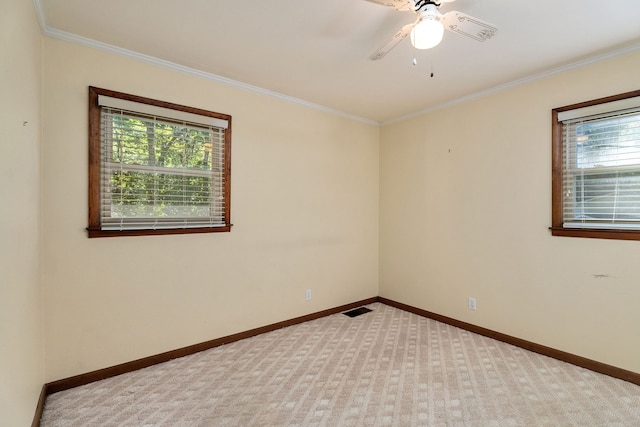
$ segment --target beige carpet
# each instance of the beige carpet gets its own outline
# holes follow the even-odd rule
[[[367,306],[375,311],[353,318],[339,314],[283,329],[127,374],[51,395],[47,399],[42,422],[43,427],[83,426],[462,426],[640,426],[640,387],[542,356],[391,307],[378,303]]]

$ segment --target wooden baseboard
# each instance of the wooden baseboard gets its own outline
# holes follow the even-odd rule
[[[378,301],[384,304],[450,325],[531,351],[543,355],[606,375],[638,385],[640,385],[640,373],[633,372],[599,362],[559,350],[525,340],[458,320],[411,306],[382,297],[378,297]]]
[[[365,305],[378,302],[475,333],[578,366],[606,375],[640,385],[640,374],[558,350],[498,332],[382,297],[374,297],[367,299],[280,322],[167,352],[114,366],[47,383],[43,386],[34,418],[32,427],[39,427],[47,395],[51,394],[130,372],[175,359],[286,327],[302,323],[345,311]]]
[[[230,343],[290,326],[338,313],[378,301],[377,296],[364,300],[329,309],[303,316],[250,330],[201,343],[170,351],[129,362],[55,381],[45,384],[47,395],[116,376],[189,355]]]
[[[32,422],[31,427],[40,427],[41,420],[44,409],[47,395],[48,397],[47,385],[45,384],[42,388],[39,397],[34,417]]]

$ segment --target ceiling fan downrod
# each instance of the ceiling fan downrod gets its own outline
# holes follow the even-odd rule
[[[440,1],[424,0],[414,0],[414,5],[415,3],[414,10],[417,12],[429,5],[433,5],[436,7],[440,7],[441,4]]]

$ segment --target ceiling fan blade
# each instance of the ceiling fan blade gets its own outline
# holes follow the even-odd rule
[[[391,7],[399,11],[413,10],[411,2],[408,0],[365,0],[367,1],[378,4],[388,7]]]
[[[389,39],[384,45],[368,57],[372,60],[377,60],[381,59],[390,51],[401,41],[407,37],[410,33],[413,28],[419,21],[418,19],[416,22],[404,26]]]
[[[491,24],[476,18],[457,11],[450,11],[443,15],[439,19],[445,28],[451,31],[474,39],[478,41],[484,41],[489,39],[495,35],[497,31],[497,28]]]

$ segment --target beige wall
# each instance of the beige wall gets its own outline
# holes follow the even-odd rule
[[[378,295],[378,127],[168,69],[58,40],[45,39],[43,200],[46,378],[47,382],[144,357]],[[233,115],[232,182],[232,233],[192,235],[88,239],[85,230],[87,223],[87,89],[91,85]],[[305,288],[312,290],[312,301],[305,301]]]
[[[41,36],[32,2],[21,0],[7,0],[0,4],[0,180],[0,316],[0,426],[25,426],[31,423],[43,383],[42,310],[39,245],[40,241],[40,118],[41,80]]]
[[[640,373],[640,268],[640,242],[552,237],[548,229],[551,219],[551,169],[550,112],[552,108],[637,89],[640,52],[533,82],[472,101],[384,127],[381,131],[380,172],[380,292],[382,296],[538,343]],[[468,296],[477,297],[477,312],[467,309]],[[609,275],[600,280],[595,275]]]

